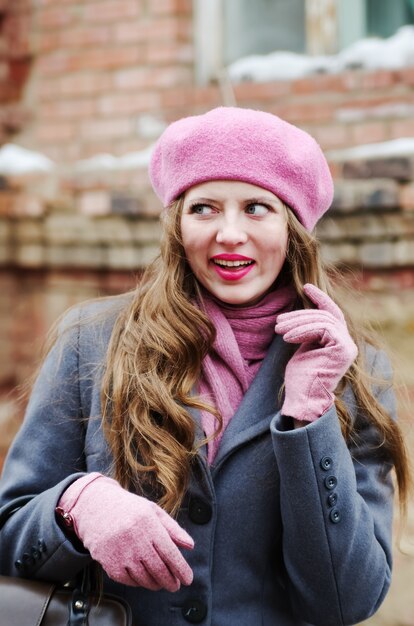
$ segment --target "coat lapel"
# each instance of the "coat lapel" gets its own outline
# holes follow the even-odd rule
[[[216,471],[225,458],[241,445],[266,431],[269,427],[271,417],[280,409],[278,398],[279,391],[284,379],[285,366],[291,352],[291,347],[283,341],[282,337],[276,335],[272,342],[260,368],[247,391],[242,401],[227,427],[223,435],[217,455],[211,468],[212,472]],[[191,410],[196,426],[196,440],[205,437],[201,425],[201,418],[199,410]],[[206,455],[206,449],[204,445],[200,450],[201,454]]]

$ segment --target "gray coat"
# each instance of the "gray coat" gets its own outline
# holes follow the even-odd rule
[[[348,390],[345,399],[357,425],[357,435],[348,447],[342,436],[335,407],[315,422],[294,431],[279,411],[278,394],[290,348],[276,335],[264,362],[224,434],[214,466],[208,467],[204,449],[198,455],[187,496],[177,520],[195,540],[195,550],[183,552],[194,572],[194,583],[174,593],[122,586],[106,579],[106,589],[123,596],[130,602],[138,626],[184,626],[189,623],[216,626],[301,626],[308,622],[320,626],[350,625],[368,617],[380,606],[390,584],[391,568],[392,485],[389,464],[379,455],[379,436],[356,409],[352,393]],[[63,489],[87,471],[110,472],[111,458],[102,433],[99,393],[104,357],[114,319],[124,300],[117,298],[78,308],[69,315],[70,324],[45,361],[30,399],[24,423],[8,455],[1,483],[0,506],[24,494],[37,495],[7,522],[0,534],[0,571],[4,574],[38,579],[67,581],[91,560],[88,554],[71,543],[55,521],[54,511]],[[367,350],[373,372],[390,379],[389,363],[383,353]],[[378,400],[394,415],[395,405],[391,385],[375,389]],[[202,436],[198,413],[194,412],[198,436]],[[77,323],[80,316],[90,316],[89,323]]]

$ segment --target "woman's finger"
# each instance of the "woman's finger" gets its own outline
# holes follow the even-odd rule
[[[177,591],[181,587],[180,579],[171,571],[168,558],[162,554],[158,546],[154,542],[152,551],[150,558],[144,559],[143,564],[150,576],[163,588],[171,592]]]
[[[194,549],[194,542],[190,535],[186,531],[165,511],[160,507],[154,503],[156,508],[156,513],[160,521],[170,536],[174,543],[184,548],[189,549]]]
[[[158,541],[153,545],[163,563],[167,566],[172,575],[178,579],[183,585],[190,585],[193,580],[193,572],[192,570],[179,550],[172,540],[168,537],[168,541]]]
[[[125,567],[126,576],[124,576],[118,581],[130,586],[143,587],[152,591],[160,591],[163,587],[150,574],[142,563],[129,567]]]
[[[324,310],[329,312],[338,320],[344,321],[344,317],[342,311],[330,297],[324,292],[313,284],[306,283],[303,288],[305,293],[313,303],[317,306],[319,310]]]
[[[276,325],[278,329],[298,326],[307,323],[319,320],[323,323],[338,323],[338,320],[330,313],[326,311],[321,311],[318,309],[303,309],[282,314],[277,317],[277,321]]]
[[[338,344],[340,343],[339,338],[334,325],[332,324],[322,324],[319,322],[314,322],[288,330],[283,336],[284,341],[291,343],[318,343],[322,345],[326,345],[329,343]]]

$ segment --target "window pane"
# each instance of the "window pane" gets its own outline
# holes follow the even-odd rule
[[[244,56],[255,54],[264,54],[278,50],[287,50],[297,52],[305,52],[306,47],[305,26],[305,0],[223,0],[224,16],[224,62],[228,64]]]
[[[414,0],[339,0],[338,11],[340,49],[346,47],[359,39],[369,36],[373,36],[388,37],[393,35],[402,25],[414,23]]]
[[[413,3],[409,0],[367,0],[367,35],[376,35],[384,37],[388,37],[394,34],[402,25],[406,24],[413,23]]]

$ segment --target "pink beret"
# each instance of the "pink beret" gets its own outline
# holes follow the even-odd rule
[[[181,119],[168,126],[159,139],[152,154],[149,169],[149,174],[152,185],[163,205],[167,206],[183,192],[194,185],[211,180],[235,180],[247,182],[271,191],[292,209],[305,228],[312,230],[317,221],[329,208],[333,197],[333,182],[327,162],[317,142],[306,132],[267,112],[233,107],[218,107],[204,114]]]

